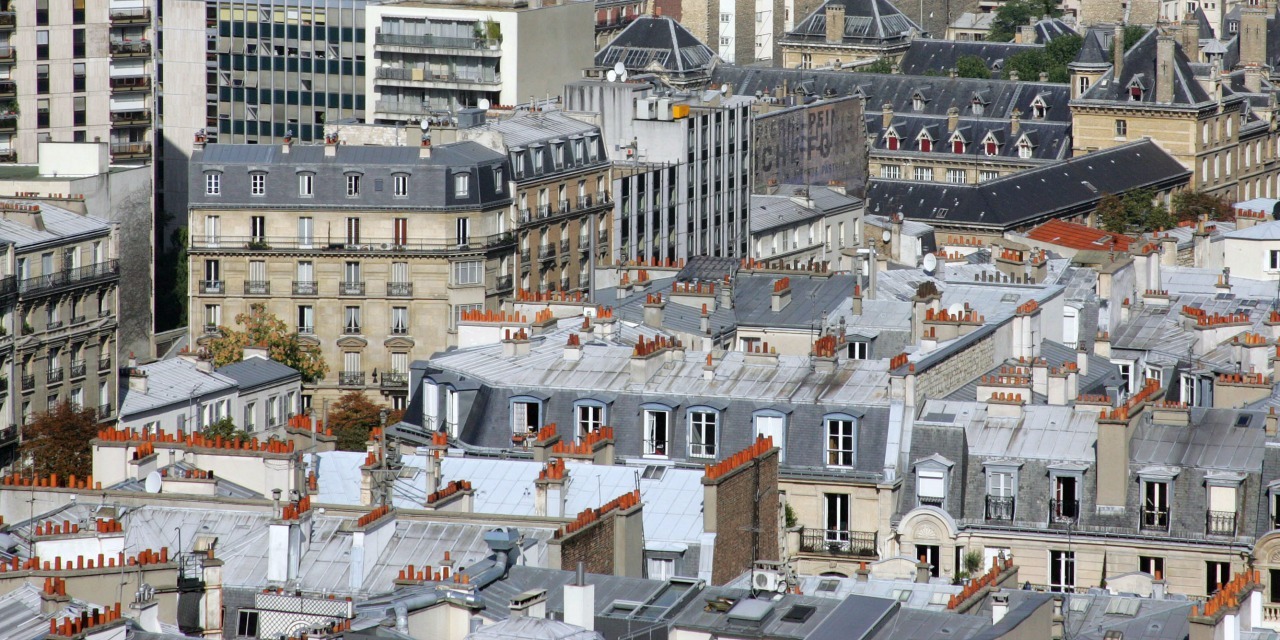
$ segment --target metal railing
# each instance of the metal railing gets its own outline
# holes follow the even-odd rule
[[[63,379],[65,373],[61,367],[49,369],[46,373],[46,379],[48,384],[60,383]]]
[[[389,332],[392,335],[407,335],[409,332],[407,326],[401,325],[395,325],[397,326],[392,326]]]
[[[361,324],[346,324],[343,333],[347,335],[357,335],[361,334]]]
[[[190,246],[192,250],[217,249],[224,251],[248,250],[253,251],[267,250],[276,251],[323,251],[343,253],[447,254],[495,247],[514,242],[514,236],[510,231],[486,236],[471,235],[464,243],[453,239],[423,240],[411,240],[388,238],[363,238],[357,243],[349,243],[342,240],[327,240],[319,238],[300,240],[295,236],[210,236],[202,234],[190,238]]]
[[[1012,521],[1015,509],[1015,498],[1012,496],[994,496],[988,495],[986,498],[986,510],[985,517],[988,520],[1001,521]]]
[[[25,374],[21,376],[21,387],[23,391],[29,391],[34,389],[35,383],[35,379],[34,375],[30,374]]]
[[[426,104],[416,101],[407,101],[384,99],[376,102],[375,112],[411,115],[425,115],[429,114],[431,110]]]
[[[199,290],[201,294],[225,294],[225,281],[221,280],[203,280],[199,282]]]
[[[247,295],[270,295],[270,282],[265,280],[250,280],[244,282],[244,293]]]
[[[588,208],[592,206],[592,197],[588,194],[583,195],[579,195],[577,200],[579,209],[584,209]]]
[[[82,314],[80,315],[76,315],[72,316],[70,323],[73,325],[81,324],[86,321],[86,316]]]
[[[504,275],[498,277],[496,281],[496,289],[500,291],[509,290],[512,288],[512,275]]]
[[[1140,530],[1169,531],[1170,513],[1169,508],[1154,508],[1144,507],[1141,512],[1140,525]]]
[[[151,51],[151,43],[148,41],[111,41],[109,47],[110,54],[114,56],[129,57],[137,57],[149,55]]]
[[[86,362],[83,360],[75,360],[71,362],[70,369],[70,376],[73,378],[85,377],[87,371]]]
[[[538,255],[539,260],[548,260],[554,258],[555,254],[555,245],[540,245]]]
[[[559,249],[561,253],[565,253],[569,252],[570,246],[570,240],[567,238],[560,240],[559,247],[561,248]]]
[[[101,371],[109,370],[111,367],[111,359],[109,355],[105,357],[100,357],[98,361],[98,370]]]
[[[70,285],[93,282],[113,277],[118,274],[118,261],[113,259],[87,266],[65,270],[44,275],[27,278],[18,282],[18,291],[22,294],[32,294],[47,290],[55,289]]]
[[[292,289],[293,295],[300,296],[313,296],[317,295],[318,289],[317,281],[293,281]]]
[[[537,207],[537,214],[539,218],[545,218],[551,215],[550,204],[539,204]]]
[[[203,326],[203,330],[204,334],[209,335],[215,334],[219,333],[219,329],[217,324],[209,323],[205,323]]]
[[[570,203],[569,200],[560,200],[558,202],[557,213],[567,213],[571,211]]]
[[[150,88],[151,82],[149,76],[122,76],[118,77],[111,77],[109,81],[110,89],[120,91],[144,90]]]
[[[527,247],[520,250],[519,255],[520,261],[526,263],[530,260],[531,252],[530,248]]]
[[[103,404],[98,406],[98,416],[99,420],[109,418],[112,414],[112,408],[110,404]]]
[[[150,21],[150,8],[120,8],[110,10],[110,23],[142,23]]]
[[[339,373],[339,386],[364,386],[365,374],[363,371],[350,372],[352,371],[344,371]]]
[[[111,154],[116,157],[127,156],[148,156],[151,154],[152,146],[150,142],[135,142],[131,143],[112,143],[110,149]]]
[[[0,12],[0,28],[7,29],[13,29],[16,25],[16,12],[10,11],[3,12]]]
[[[412,282],[387,282],[387,296],[413,296],[413,287]]]
[[[801,530],[800,552],[807,553],[872,558],[877,557],[877,534],[873,532],[865,532],[842,530],[811,530],[806,528]]]
[[[114,111],[110,112],[110,122],[117,125],[126,124],[145,124],[151,122],[151,112],[148,110],[132,110],[128,111]]]
[[[389,34],[378,32],[375,37],[375,45],[403,46],[471,50],[489,49],[501,43],[495,39],[458,37],[450,37],[430,35],[417,35]]]
[[[1236,530],[1237,514],[1234,512],[1210,511],[1206,514],[1206,533],[1210,535],[1217,535],[1232,536],[1236,535]]]
[[[387,67],[377,67],[375,75],[376,79],[426,83],[441,82],[487,84],[501,84],[501,74],[497,73],[493,69],[483,68],[481,73],[472,75],[461,75],[454,73],[443,74],[431,73],[430,70]]]
[[[408,386],[408,374],[401,372],[388,372],[382,374],[380,379],[381,387],[388,388],[404,388]]]
[[[49,320],[46,324],[46,330],[49,331],[55,330],[61,328],[64,324],[64,322],[60,320]]]
[[[310,325],[299,325],[298,330],[299,334],[314,334],[314,326]]]
[[[365,282],[361,281],[341,281],[339,289],[340,295],[347,296],[361,296],[365,295]]]
[[[17,94],[17,83],[11,80],[0,81],[0,97],[11,97]]]

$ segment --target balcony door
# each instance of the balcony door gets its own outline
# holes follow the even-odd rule
[[[826,534],[825,534],[827,542],[849,542],[850,499],[848,494],[835,494],[829,493],[824,495],[824,518]]]

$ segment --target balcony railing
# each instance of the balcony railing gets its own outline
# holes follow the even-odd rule
[[[357,323],[347,323],[344,328],[343,333],[347,335],[361,335],[361,325]]]
[[[559,247],[560,253],[565,254],[569,252],[571,241],[567,238],[560,240]]]
[[[388,332],[392,335],[407,335],[409,332],[407,326],[401,325],[396,326],[392,326]]]
[[[413,292],[413,286],[411,282],[387,282],[387,296],[412,296]]]
[[[588,194],[578,196],[578,209],[584,209],[588,208],[592,206],[592,197]]]
[[[551,215],[550,204],[539,204],[537,207],[537,214],[539,218],[545,218]]]
[[[987,520],[996,521],[1012,521],[1015,507],[1015,498],[1012,496],[994,496],[988,495],[986,498],[986,512],[985,516]]]
[[[560,200],[558,203],[557,213],[563,214],[571,211],[570,203],[569,200]]]
[[[203,280],[199,282],[199,290],[201,294],[207,294],[220,295],[225,293],[225,281],[221,280]]]
[[[463,251],[474,251],[497,247],[514,242],[514,236],[510,231],[486,236],[471,235],[464,243],[453,239],[412,240],[389,238],[363,238],[357,243],[346,242],[340,239],[328,240],[317,238],[300,240],[295,236],[210,236],[206,234],[191,237],[190,245],[193,250],[216,249],[223,251],[281,251],[332,252],[346,254],[451,254]]]
[[[298,330],[299,334],[314,334],[314,325],[299,325]]]
[[[46,373],[47,384],[54,384],[59,383],[63,380],[64,372],[62,367],[49,369]]]
[[[270,282],[263,280],[250,280],[244,282],[244,293],[247,295],[270,295]]]
[[[74,325],[83,324],[86,320],[86,316],[82,314],[78,315],[73,315],[71,319],[70,324]]]
[[[13,46],[5,45],[0,47],[0,62],[4,62],[7,63],[16,61],[16,50]]]
[[[150,21],[150,8],[120,8],[110,10],[110,22],[113,24],[132,24],[145,23]]]
[[[406,388],[408,385],[408,374],[401,372],[388,372],[381,375],[380,383],[382,388]]]
[[[298,296],[313,296],[317,295],[318,289],[317,281],[294,281],[292,288],[293,295]]]
[[[17,95],[17,83],[11,80],[0,81],[0,98],[11,98]]]
[[[100,357],[98,361],[98,371],[104,371],[111,369],[111,359],[109,355],[105,357]]]
[[[0,149],[0,163],[16,163],[18,159],[18,154],[16,149]],[[2,123],[0,123],[0,128],[2,128]]]
[[[555,254],[555,245],[542,245],[539,247],[538,256],[539,260],[549,260],[554,258]]]
[[[148,90],[151,85],[150,76],[122,76],[120,77],[111,77],[109,81],[110,87],[113,91],[124,92]]]
[[[21,386],[23,391],[30,391],[34,389],[35,383],[35,379],[34,375],[29,374],[21,376]]]
[[[101,420],[108,418],[112,415],[112,408],[110,404],[103,404],[98,406],[98,418]]]
[[[490,68],[484,68],[480,74],[460,75],[454,73],[438,74],[426,69],[410,68],[378,67],[376,71],[376,78],[382,80],[430,83],[461,83],[495,85],[501,84],[501,75]]]
[[[363,371],[344,371],[339,373],[339,382],[340,386],[364,386],[365,374]]]
[[[150,142],[135,142],[131,143],[111,143],[111,155],[116,158],[129,158],[150,157],[152,146]]]
[[[1236,526],[1237,516],[1236,512],[1207,511],[1206,524],[1206,534],[1213,535],[1232,536],[1236,535]]]
[[[504,275],[498,277],[496,281],[496,290],[503,291],[510,290],[512,287],[512,275]]]
[[[87,371],[86,362],[83,360],[73,360],[70,366],[70,374],[71,378],[77,378],[84,377]]]
[[[218,324],[214,323],[205,323],[203,326],[203,333],[206,335],[211,335],[219,333]]]
[[[864,532],[841,530],[811,530],[806,528],[801,531],[800,551],[804,553],[869,558],[874,558],[878,557],[877,546],[877,534],[873,532]]]
[[[1140,525],[1140,530],[1163,531],[1169,531],[1170,515],[1168,508],[1152,508],[1144,507],[1141,512]]]
[[[63,321],[59,320],[49,320],[46,324],[46,330],[51,331],[59,329],[64,325]]]
[[[519,253],[519,257],[520,261],[524,263],[528,263],[530,259],[531,250],[527,247],[521,249]]]
[[[944,509],[944,498],[937,496],[918,496],[918,501],[920,506],[929,506],[936,507],[940,509]]]
[[[151,122],[151,112],[148,110],[131,110],[127,111],[114,111],[110,112],[110,121],[112,125],[147,124]]]
[[[18,282],[18,293],[29,295],[78,284],[86,284],[118,276],[118,261],[113,259],[91,265],[24,279]]]
[[[375,44],[380,45],[472,50],[488,50],[499,46],[500,42],[494,39],[459,37],[449,37],[429,35],[413,35],[389,34],[378,32],[375,37]]]
[[[342,281],[339,288],[340,295],[347,296],[361,296],[365,295],[365,282],[361,281]]]
[[[16,12],[10,11],[0,12],[0,29],[7,30],[15,28],[16,24]]]
[[[112,41],[109,46],[110,54],[115,57],[142,57],[150,55],[151,51],[151,43],[148,41]]]

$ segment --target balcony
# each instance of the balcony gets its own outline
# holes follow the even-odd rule
[[[341,281],[339,288],[339,294],[343,296],[365,296],[365,282],[361,281]]]
[[[579,209],[584,209],[588,208],[592,206],[592,197],[588,194],[584,195],[580,195],[577,200]]]
[[[62,367],[49,369],[46,374],[46,380],[49,385],[57,384],[62,382],[64,377],[64,372]]]
[[[538,253],[538,259],[541,261],[553,260],[555,256],[555,245],[547,245],[540,245]]]
[[[122,126],[143,125],[151,124],[151,112],[148,110],[131,110],[129,111],[112,111],[110,114],[110,121],[112,125]]]
[[[63,321],[59,320],[49,320],[46,325],[46,330],[51,331],[59,329],[63,327],[64,325]]]
[[[0,31],[4,31],[13,30],[16,26],[16,12],[10,11],[0,12]]]
[[[111,77],[109,81],[110,89],[115,92],[121,93],[145,91],[150,89],[151,85],[151,80],[149,76],[125,76],[123,77]]]
[[[292,293],[296,296],[316,296],[318,292],[318,283],[315,281],[294,281],[292,285]]]
[[[0,64],[8,64],[16,62],[16,49],[12,46],[4,45],[0,47]]]
[[[203,280],[199,282],[199,291],[201,294],[212,295],[221,295],[225,294],[225,281],[221,280]]]
[[[1170,515],[1168,508],[1157,508],[1143,507],[1140,519],[1140,529],[1144,531],[1169,531]]]
[[[1049,519],[1050,525],[1069,525],[1073,524],[1077,521],[1079,512],[1079,505],[1077,500],[1060,500],[1055,499],[1050,500]]]
[[[561,254],[566,254],[566,258],[570,248],[570,241],[567,237],[561,241],[559,245]]]
[[[0,149],[0,163],[18,163],[18,155],[16,149]],[[0,123],[0,129],[3,129],[3,123]]]
[[[387,282],[387,296],[391,297],[395,296],[404,297],[413,295],[413,286],[411,282]]]
[[[206,335],[213,335],[219,333],[219,329],[218,324],[214,323],[205,323],[203,326],[203,333]]]
[[[988,495],[986,498],[986,509],[985,518],[989,521],[993,521],[1012,522],[1015,508],[1015,498],[1012,496],[994,496]]]
[[[603,231],[598,234],[597,239],[597,243],[600,245],[607,245],[609,241],[609,231]]]
[[[557,213],[562,214],[568,213],[571,211],[570,202],[567,200],[560,200],[558,203]]]
[[[151,157],[152,146],[150,142],[133,142],[129,143],[111,143],[111,155],[113,159],[142,159]]]
[[[70,367],[70,377],[73,379],[85,377],[87,371],[86,362],[83,360],[73,360]]]
[[[74,315],[70,321],[72,325],[83,324],[86,320],[86,315]]]
[[[520,249],[519,258],[520,262],[525,263],[530,262],[531,250],[527,247]]]
[[[400,238],[362,238],[357,242],[347,242],[342,239],[309,238],[300,240],[297,236],[227,236],[202,234],[194,235],[189,239],[191,251],[216,250],[220,253],[244,251],[255,252],[269,249],[274,253],[286,252],[327,253],[347,255],[452,255],[461,252],[477,252],[514,243],[514,236],[510,231],[486,236],[472,235],[460,244],[456,239],[438,238],[417,240]]]
[[[407,101],[384,99],[376,102],[375,112],[388,114],[407,115],[414,116],[429,115],[431,111],[424,103],[417,101]]]
[[[498,277],[496,281],[496,290],[501,291],[507,291],[512,289],[512,275],[504,275]]]
[[[5,98],[14,98],[17,94],[17,83],[11,80],[0,81],[0,99]]]
[[[114,259],[82,267],[24,279],[18,282],[18,293],[29,296],[52,293],[67,287],[104,281],[118,276],[118,261]]]
[[[381,375],[380,383],[382,388],[407,388],[408,384],[408,374],[400,372],[389,372]]]
[[[1235,536],[1237,531],[1236,526],[1237,516],[1236,512],[1207,511],[1206,522],[1206,532],[1208,535],[1231,536]]]
[[[34,390],[35,384],[35,380],[34,375],[21,375],[21,387],[24,392],[30,391]]]
[[[546,218],[551,216],[551,210],[549,204],[539,204],[537,207],[537,218]]]
[[[109,49],[111,57],[116,58],[131,58],[146,57],[150,56],[152,47],[150,42],[145,40],[140,40],[136,41],[114,41],[110,42]]]
[[[596,202],[600,205],[607,204],[610,200],[608,192],[602,191],[596,192]]]
[[[496,87],[501,85],[501,75],[491,68],[482,68],[476,73],[462,75],[455,73],[431,73],[430,70],[415,68],[378,67],[375,74],[378,84],[413,87],[419,85],[482,85]]]
[[[111,358],[109,355],[104,357],[100,357],[98,361],[98,371],[106,371],[111,369]]]
[[[389,34],[378,32],[375,37],[375,48],[380,51],[394,51],[417,54],[432,53],[421,49],[435,49],[446,55],[460,55],[497,56],[501,55],[501,42],[495,39],[468,37],[449,37],[429,35],[413,35]]]
[[[244,295],[270,295],[270,282],[263,280],[250,280],[244,282]]]
[[[0,114],[0,132],[12,132],[17,130],[18,114],[15,112],[4,112]]]
[[[864,558],[878,558],[876,534],[872,532],[864,532],[841,530],[810,530],[806,528],[801,530],[800,552],[834,556],[842,556]]]
[[[363,371],[344,371],[339,373],[339,385],[345,387],[360,386],[364,386],[365,374]]]
[[[113,25],[140,24],[150,23],[151,13],[149,8],[118,8],[110,10],[110,23]]]

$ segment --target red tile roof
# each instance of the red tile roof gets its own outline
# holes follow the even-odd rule
[[[1027,238],[1041,242],[1079,250],[1110,250],[1113,240],[1117,251],[1127,251],[1129,246],[1136,239],[1120,234],[1112,233],[1080,224],[1057,220],[1051,220],[1027,232]]]

